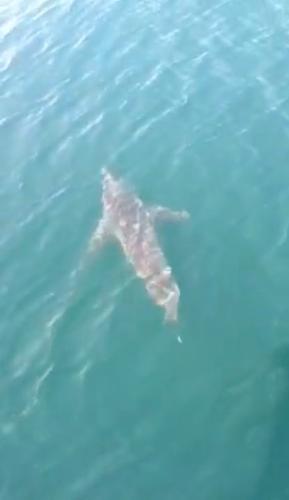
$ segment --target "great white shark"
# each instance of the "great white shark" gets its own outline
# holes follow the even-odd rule
[[[158,240],[155,226],[157,221],[179,221],[190,218],[187,211],[174,211],[162,206],[147,206],[126,183],[123,179],[118,178],[106,168],[101,168],[102,182],[102,206],[103,212],[89,243],[89,253],[101,249],[105,243],[114,240],[118,241],[127,259],[134,269],[136,275],[144,281],[145,287],[153,302],[164,309],[166,322],[176,322],[178,318],[178,309],[180,294],[179,286],[173,276],[171,268],[167,262]]]

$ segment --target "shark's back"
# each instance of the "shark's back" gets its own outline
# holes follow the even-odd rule
[[[152,220],[149,208],[145,206],[139,197],[125,185],[121,182],[113,182],[104,193],[103,200],[105,211],[109,214],[110,220],[114,235],[118,240],[127,258],[135,269],[137,275],[143,278],[147,278],[152,275],[161,273],[162,269],[166,266],[165,258],[159,244],[158,240]]]
[[[103,192],[102,196],[103,208],[103,215],[91,239],[90,249],[99,248],[106,241],[112,237],[118,240],[128,260],[134,268],[137,276],[143,279],[147,290],[154,302],[165,309],[166,313],[165,317],[169,321],[176,321],[178,313],[179,289],[173,277],[171,269],[168,265],[159,243],[155,228],[155,220],[181,220],[188,217],[186,212],[175,212],[165,207],[158,206],[150,207],[146,206],[141,200],[123,181],[116,178],[106,169],[102,169],[102,182]]]

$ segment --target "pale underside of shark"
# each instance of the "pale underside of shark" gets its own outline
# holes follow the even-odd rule
[[[146,206],[134,192],[130,190],[123,180],[118,179],[105,168],[102,168],[102,197],[103,213],[90,241],[89,248],[90,252],[98,250],[107,242],[114,240],[118,241],[127,259],[134,269],[137,276],[143,280],[148,293],[156,305],[165,309],[165,321],[174,322],[178,320],[178,309],[180,290],[172,274],[172,270],[167,263],[156,234],[155,225],[156,221],[180,221],[188,218],[189,214],[185,211],[173,211],[163,206]]]

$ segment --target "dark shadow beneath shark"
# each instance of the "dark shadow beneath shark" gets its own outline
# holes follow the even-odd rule
[[[276,407],[275,416],[275,421],[272,428],[267,457],[263,471],[260,476],[258,484],[250,500],[285,500],[289,499],[289,481],[288,477],[289,457],[289,449],[288,445],[289,439],[289,344],[279,348],[274,356],[274,365],[284,372],[285,381],[283,392]]]

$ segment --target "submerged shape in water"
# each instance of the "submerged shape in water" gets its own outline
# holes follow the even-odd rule
[[[123,180],[116,178],[108,169],[102,168],[102,194],[103,214],[90,241],[89,250],[94,251],[101,248],[106,242],[112,239],[118,240],[127,259],[133,267],[137,276],[143,280],[148,294],[157,305],[164,308],[166,321],[173,322],[177,321],[180,290],[172,274],[172,270],[168,265],[158,240],[155,228],[155,221],[180,221],[188,218],[189,214],[185,211],[173,211],[163,206],[146,206],[138,196],[130,190]]]

